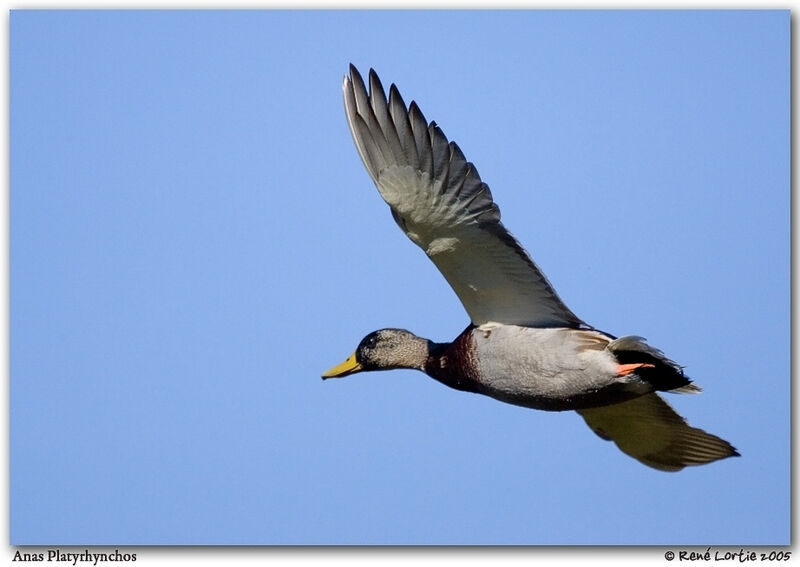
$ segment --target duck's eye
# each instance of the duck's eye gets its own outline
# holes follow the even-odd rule
[[[373,350],[377,343],[377,338],[374,334],[364,338],[360,345],[359,350],[368,351]]]

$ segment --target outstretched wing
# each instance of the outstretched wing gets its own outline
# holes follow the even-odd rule
[[[592,430],[603,439],[613,441],[621,451],[649,466],[664,471],[678,471],[687,466],[704,464],[739,454],[728,442],[697,428],[692,427],[657,394],[652,393],[618,404],[578,411]]]
[[[359,154],[383,198],[390,206],[394,219],[412,241],[419,245],[441,272],[458,296],[475,325],[492,322],[543,327],[579,327],[584,323],[563,303],[545,277],[525,251],[500,222],[500,211],[492,199],[489,189],[455,143],[449,142],[435,122],[428,124],[414,101],[407,109],[395,85],[391,85],[388,100],[375,72],[370,70],[368,91],[357,69],[350,65],[350,77],[344,77],[343,90],[347,119]]]

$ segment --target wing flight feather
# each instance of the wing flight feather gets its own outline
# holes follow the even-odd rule
[[[739,454],[727,441],[691,426],[655,392],[618,404],[578,411],[592,430],[601,438],[612,441],[625,453],[646,465],[664,471],[678,471],[687,466],[704,464]]]

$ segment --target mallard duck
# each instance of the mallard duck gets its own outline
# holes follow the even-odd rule
[[[407,107],[394,83],[390,86],[388,100],[375,70],[369,71],[369,90],[355,66],[350,65],[350,75],[344,77],[343,88],[346,117],[359,155],[397,224],[429,257],[459,297],[472,322],[451,343],[437,343],[401,329],[381,329],[367,335],[348,359],[322,374],[323,379],[347,376],[358,372],[404,368],[418,370],[454,389],[486,395],[501,401],[533,409],[556,411],[576,410],[597,435],[616,444],[625,453],[651,467],[670,472],[740,454],[727,441],[691,426],[655,392],[696,392],[700,390],[674,362],[639,336],[614,337],[585,323],[567,307],[532,259],[500,221],[500,212],[486,184],[455,142],[449,142],[436,122],[428,123],[414,101]]]

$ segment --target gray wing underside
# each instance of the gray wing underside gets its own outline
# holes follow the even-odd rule
[[[678,471],[687,466],[700,465],[740,454],[726,441],[700,429],[692,427],[657,394],[652,393],[618,404],[578,411],[592,430],[603,439],[613,441],[620,450],[648,466],[665,471]]]
[[[561,300],[545,277],[526,252],[500,222],[500,211],[472,163],[468,162],[458,146],[448,140],[434,121],[428,124],[414,101],[407,109],[395,85],[391,85],[388,99],[375,71],[370,70],[368,91],[357,69],[351,65],[350,76],[344,78],[343,89],[347,120],[360,157],[383,198],[389,205],[396,222],[411,240],[420,246],[441,272],[458,296],[475,325],[492,322],[543,327],[554,326],[579,327],[585,325]]]

